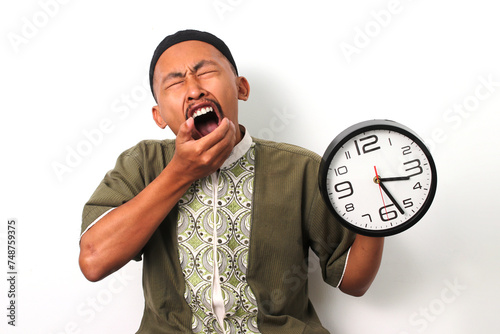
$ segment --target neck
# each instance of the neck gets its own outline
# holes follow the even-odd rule
[[[246,130],[244,126],[237,124],[238,127],[236,135],[236,144],[238,144],[243,138],[245,134]]]

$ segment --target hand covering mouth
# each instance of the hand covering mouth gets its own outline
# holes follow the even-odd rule
[[[201,137],[205,136],[215,130],[218,126],[222,117],[219,117],[220,108],[214,103],[207,103],[203,104],[199,104],[190,109],[189,113],[194,120],[195,129]]]

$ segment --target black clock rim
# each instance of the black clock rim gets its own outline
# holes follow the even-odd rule
[[[325,151],[321,161],[318,176],[320,192],[325,203],[330,211],[341,224],[347,228],[359,234],[372,237],[385,237],[394,235],[402,232],[412,227],[423,217],[430,207],[434,199],[437,188],[437,174],[434,160],[429,150],[423,141],[415,132],[406,126],[395,121],[384,119],[375,119],[357,123],[347,128],[335,137]],[[431,184],[428,195],[421,208],[407,221],[400,225],[391,228],[380,230],[363,229],[363,228],[353,225],[347,221],[335,211],[330,201],[326,187],[326,181],[329,166],[336,152],[350,139],[364,132],[374,130],[388,130],[400,133],[410,138],[421,148],[429,162],[431,173]]]

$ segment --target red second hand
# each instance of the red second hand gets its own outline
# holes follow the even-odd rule
[[[377,183],[379,187],[380,192],[383,204],[385,211],[387,217],[388,215],[387,208],[385,202],[382,189],[380,185],[380,179],[375,165],[374,168],[376,176]]]

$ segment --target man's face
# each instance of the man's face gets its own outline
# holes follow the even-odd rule
[[[238,126],[238,99],[247,100],[249,92],[249,85],[245,78],[236,76],[228,60],[214,47],[208,43],[197,41],[185,41],[172,46],[163,53],[156,64],[153,81],[155,94],[159,105],[153,107],[153,115],[157,124],[162,128],[168,125],[173,132],[177,135],[180,125],[190,117],[194,118],[196,129],[193,134],[193,138],[198,139],[208,134],[216,128],[222,119],[226,117]],[[238,141],[240,136],[238,131]]]

